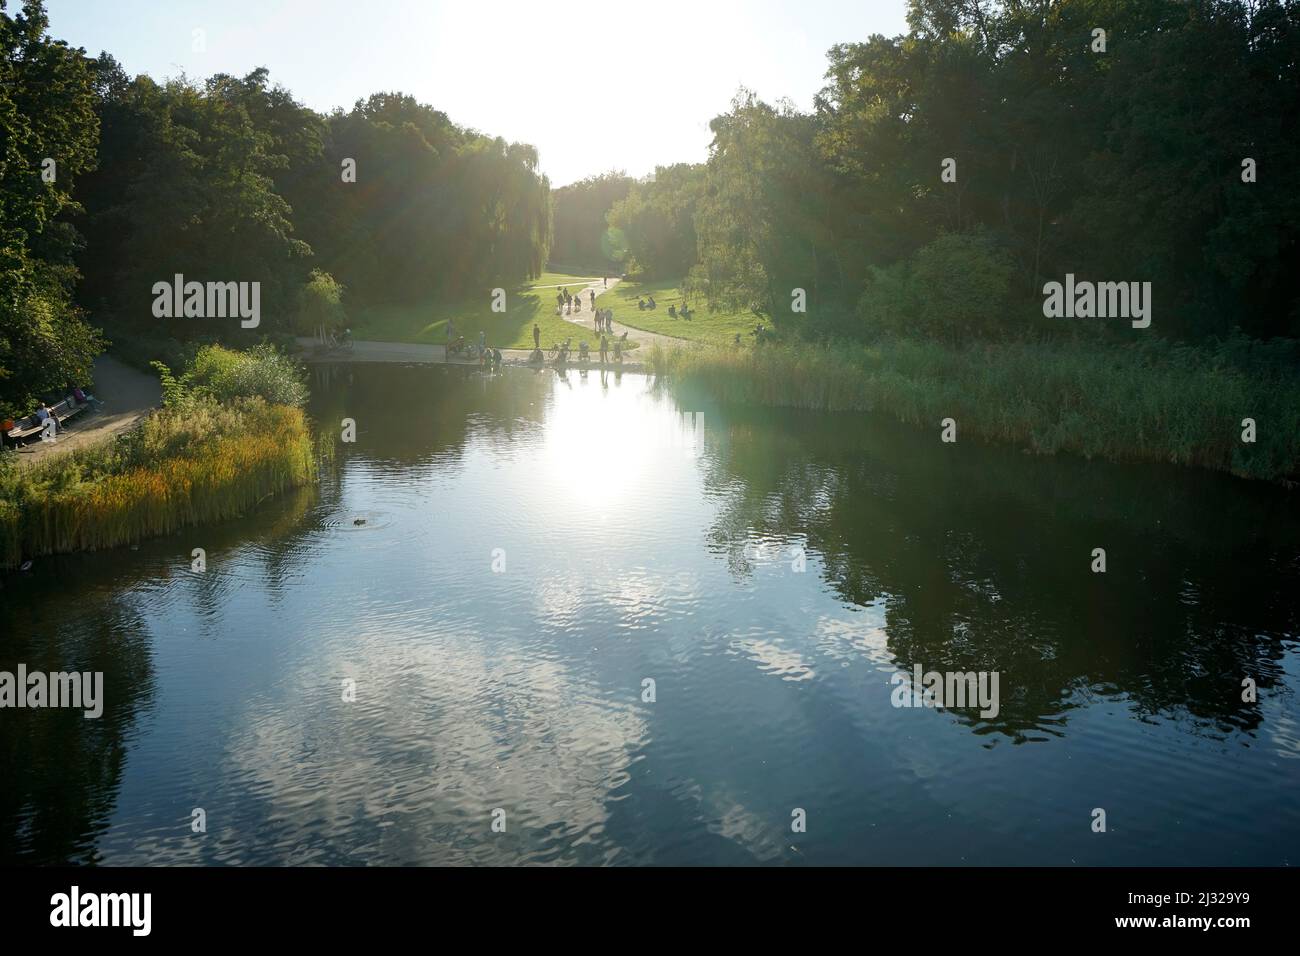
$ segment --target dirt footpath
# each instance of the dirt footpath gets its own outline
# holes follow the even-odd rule
[[[17,450],[20,462],[36,461],[110,438],[132,427],[162,402],[162,391],[158,377],[141,372],[105,354],[95,360],[93,373],[94,383],[86,391],[104,404],[97,410],[87,409],[65,423],[56,440],[52,442],[33,441]]]

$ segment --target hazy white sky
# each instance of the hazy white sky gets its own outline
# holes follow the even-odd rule
[[[823,83],[826,49],[834,43],[904,32],[905,0],[658,0],[637,4],[611,0],[456,0],[452,2],[381,0],[224,0],[47,0],[52,34],[92,53],[109,50],[130,74],[147,73],[157,78],[186,73],[198,79],[219,72],[242,74],[263,65],[302,102],[323,113],[376,91],[401,90],[444,111],[457,123],[538,147],[542,168],[558,186],[611,168],[642,176],[658,164],[704,160],[709,139],[708,125],[743,84],[768,100],[786,96],[805,109]],[[195,51],[193,34],[205,30],[206,51]]]

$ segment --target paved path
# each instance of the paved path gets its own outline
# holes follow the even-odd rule
[[[93,374],[94,386],[88,391],[103,403],[99,410],[86,410],[67,422],[54,442],[33,441],[18,449],[19,462],[33,462],[101,441],[122,433],[136,424],[162,402],[162,389],[157,377],[137,370],[107,355],[102,355],[95,360]]]
[[[599,298],[602,292],[612,290],[620,280],[616,278],[611,278],[607,287],[602,286],[602,279],[594,279],[586,285],[578,296],[581,305],[578,311],[561,317],[576,325],[583,326],[590,333],[589,344],[593,345],[593,351],[598,352],[599,344],[594,325],[594,316],[587,293],[587,289],[595,289],[597,298],[597,308],[599,308]],[[642,349],[654,344],[669,348],[690,344],[689,340],[636,328],[615,321],[611,324],[615,338],[627,331],[629,339],[636,340]],[[554,297],[543,301],[550,302]]]

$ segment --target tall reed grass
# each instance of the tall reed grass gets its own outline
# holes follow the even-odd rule
[[[21,466],[9,454],[0,465],[0,567],[16,567],[23,557],[112,547],[243,514],[267,496],[314,480],[321,450],[301,408],[268,404],[260,398],[239,398],[225,405],[197,395],[155,412],[138,427],[116,440]]]
[[[1246,350],[1236,340],[1212,349],[1157,343],[1126,347],[1084,342],[1004,342],[961,349],[937,342],[896,339],[869,346],[774,345],[742,350],[650,349],[650,368],[675,388],[695,390],[719,403],[881,413],[937,431],[943,418],[957,419],[959,434],[1016,444],[1041,454],[1064,452],[1116,461],[1160,461],[1224,471],[1252,479],[1300,479],[1300,389],[1289,343]],[[1256,443],[1241,441],[1245,417],[1256,420]]]

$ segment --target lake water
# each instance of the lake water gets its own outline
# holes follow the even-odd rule
[[[489,378],[462,368],[351,365],[313,369],[313,415],[333,427],[352,417],[358,433],[319,485],[269,502],[249,518],[107,553],[49,559],[4,580],[0,670],[103,670],[107,703],[98,721],[67,710],[0,710],[0,861],[124,864],[1088,864],[1271,865],[1300,863],[1300,727],[1296,716],[1300,623],[1300,522],[1295,494],[1196,472],[1032,457],[862,416],[729,411],[656,392],[644,377],[508,370]],[[999,709],[894,707],[913,668],[999,674]],[[194,547],[206,549],[207,572],[189,570]],[[1107,572],[1092,573],[1093,548],[1106,549]],[[207,833],[191,832],[194,809],[205,811]],[[1242,702],[1244,678],[1257,685],[1257,702]]]

